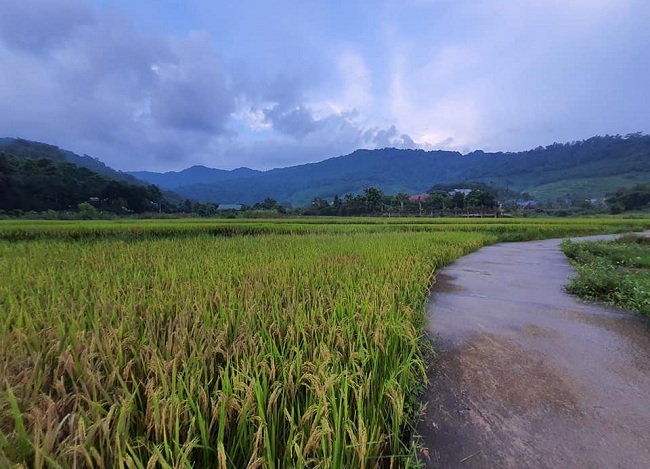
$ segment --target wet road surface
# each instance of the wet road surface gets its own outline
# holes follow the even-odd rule
[[[426,394],[427,410],[420,420],[418,431],[429,454],[425,467],[494,468],[554,467],[569,468],[650,468],[650,321],[630,313],[579,300],[565,292],[564,285],[574,272],[559,248],[560,239],[520,243],[506,243],[486,247],[457,261],[438,274],[429,306],[430,328],[438,355],[430,373],[430,387]]]

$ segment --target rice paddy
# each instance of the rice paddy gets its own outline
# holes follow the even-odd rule
[[[95,222],[1,222],[0,232],[0,467],[86,467],[159,468],[410,467],[418,464],[410,433],[419,408],[418,393],[426,383],[425,305],[437,269],[482,246],[497,241],[650,229],[650,220],[590,219],[570,220],[292,219],[288,220],[199,220]]]

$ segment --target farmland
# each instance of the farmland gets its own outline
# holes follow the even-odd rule
[[[410,466],[416,461],[409,435],[418,409],[418,393],[426,383],[425,303],[437,269],[484,245],[501,240],[520,240],[648,229],[650,220],[594,219],[564,220],[530,220],[378,219],[196,220],[93,222],[0,222],[0,467],[16,463],[31,467],[338,467]]]

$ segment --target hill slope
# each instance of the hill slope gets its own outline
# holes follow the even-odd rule
[[[44,158],[57,163],[70,163],[89,170],[114,180],[135,184],[143,185],[143,181],[127,173],[115,170],[111,168],[99,160],[88,155],[79,155],[67,150],[64,150],[56,146],[44,143],[16,138],[0,138],[0,151],[18,157],[22,157],[30,159],[40,159]]]
[[[57,161],[47,158],[31,158],[0,152],[0,210],[44,211],[49,210],[76,210],[78,204],[84,202],[92,202],[97,208],[118,213],[151,211],[159,207],[162,197],[160,190],[154,185],[146,186],[112,179],[83,167],[64,161]]]
[[[435,184],[472,181],[480,181],[528,193],[543,200],[561,197],[600,197],[620,186],[650,181],[650,135],[632,134],[625,137],[616,136],[594,137],[584,141],[551,145],[523,152],[509,153],[487,153],[478,151],[465,155],[456,152],[388,149],[374,150],[358,150],[349,155],[332,158],[321,162],[246,174],[240,170],[225,172],[202,167],[194,167],[179,173],[168,173],[158,180],[163,188],[172,188],[184,196],[204,201],[252,204],[268,197],[298,205],[308,204],[315,197],[331,198],[349,193],[358,193],[372,185],[390,194],[399,192],[422,193]],[[204,183],[211,177],[218,174],[221,180]],[[192,179],[185,176],[194,176],[194,184],[182,184]]]
[[[155,183],[138,178],[128,173],[116,170],[108,166],[100,160],[87,155],[79,155],[71,151],[62,149],[57,146],[44,143],[17,138],[0,138],[0,151],[9,156],[34,160],[46,159],[56,164],[71,164],[102,176],[106,179],[137,186],[146,186],[154,184],[163,189],[162,195],[165,201],[177,204],[184,200],[178,194]]]

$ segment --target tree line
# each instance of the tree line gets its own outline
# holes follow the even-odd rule
[[[371,187],[364,190],[362,194],[347,194],[342,198],[335,196],[332,203],[322,198],[315,198],[310,205],[302,209],[302,214],[316,216],[345,216],[378,215],[384,216],[441,215],[496,214],[499,204],[495,194],[486,190],[472,189],[450,191],[436,190],[423,194],[413,196],[402,192],[395,195],[386,194],[376,187]]]

